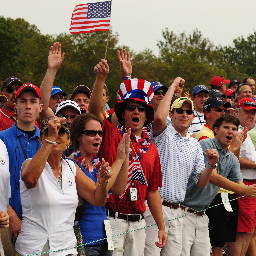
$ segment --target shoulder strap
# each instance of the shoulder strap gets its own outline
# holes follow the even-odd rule
[[[68,165],[74,176],[75,176],[75,175],[69,163],[65,158],[64,160]],[[75,164],[76,162],[76,161],[70,158],[66,158],[70,160],[72,160]]]

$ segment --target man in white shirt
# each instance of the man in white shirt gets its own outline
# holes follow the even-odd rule
[[[237,231],[236,242],[228,244],[231,252],[230,256],[236,256],[245,255],[251,238],[255,229],[256,225],[256,198],[242,197],[238,198],[239,206],[239,211]],[[241,147],[239,160],[244,184],[247,185],[251,185],[256,184],[256,152],[250,136],[247,136]],[[256,112],[256,105],[255,101],[251,98],[243,98],[239,100],[236,106],[236,114],[240,121],[240,125],[238,131],[241,131],[244,127],[248,127],[253,123]],[[254,249],[254,256],[255,254],[255,247]]]
[[[206,122],[204,118],[204,113],[203,109],[204,103],[209,97],[209,92],[208,88],[204,85],[198,85],[193,88],[191,100],[193,101],[194,105],[194,113],[195,117],[190,127],[189,128],[189,132],[193,134],[195,134],[201,130]]]
[[[195,139],[188,135],[188,129],[194,117],[194,110],[193,103],[190,99],[183,97],[176,99],[170,107],[173,95],[177,87],[183,86],[184,80],[178,76],[174,81],[159,105],[155,114],[155,118],[153,124],[152,140],[157,147],[159,153],[161,165],[163,187],[159,189],[162,201],[162,210],[165,221],[165,228],[168,239],[166,248],[158,249],[154,244],[157,237],[157,230],[154,224],[154,220],[148,211],[144,214],[147,226],[153,225],[146,229],[146,241],[145,256],[167,255],[180,256],[182,247],[182,231],[183,221],[181,217],[182,213],[179,202],[183,202],[185,196],[188,179],[191,177],[198,186],[203,187],[208,183],[213,170],[210,166],[205,167],[203,153],[199,144]],[[214,166],[218,158],[218,152],[214,149],[209,149],[207,155],[211,167]],[[172,125],[167,125],[167,115],[169,114],[172,120]]]

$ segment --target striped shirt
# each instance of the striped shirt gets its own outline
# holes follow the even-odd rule
[[[194,113],[195,117],[190,126],[188,130],[189,133],[195,134],[199,132],[203,127],[206,122],[206,120],[204,118],[204,113],[201,113],[195,110],[194,109]]]
[[[168,125],[164,131],[159,135],[151,139],[157,147],[160,157],[161,166],[162,170],[162,177],[163,187],[159,189],[160,194],[162,199],[169,202],[182,202],[185,197],[186,189],[189,177],[191,176],[196,184],[202,172],[205,168],[203,152],[197,140],[189,136],[183,137],[176,131],[172,125]]]

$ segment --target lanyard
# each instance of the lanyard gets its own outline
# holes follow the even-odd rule
[[[18,139],[22,149],[25,160],[27,159],[27,157],[24,147],[20,138],[20,136],[18,136]],[[37,138],[37,142],[36,153],[39,149],[39,138]]]

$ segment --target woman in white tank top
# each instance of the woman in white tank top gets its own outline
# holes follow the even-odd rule
[[[25,161],[22,167],[20,184],[23,219],[20,233],[16,242],[15,248],[18,254],[27,255],[41,253],[46,243],[49,242],[50,251],[50,255],[64,255],[77,254],[76,247],[76,240],[73,229],[75,211],[78,203],[78,198],[77,193],[93,205],[99,206],[103,206],[106,202],[108,191],[108,179],[113,175],[107,162],[100,167],[96,183],[86,176],[78,166],[73,161],[62,159],[62,154],[69,143],[69,131],[66,125],[65,118],[49,117],[41,121],[41,139],[42,147],[33,158]],[[122,163],[126,157],[125,149],[120,157]],[[129,142],[123,139],[123,148]]]

